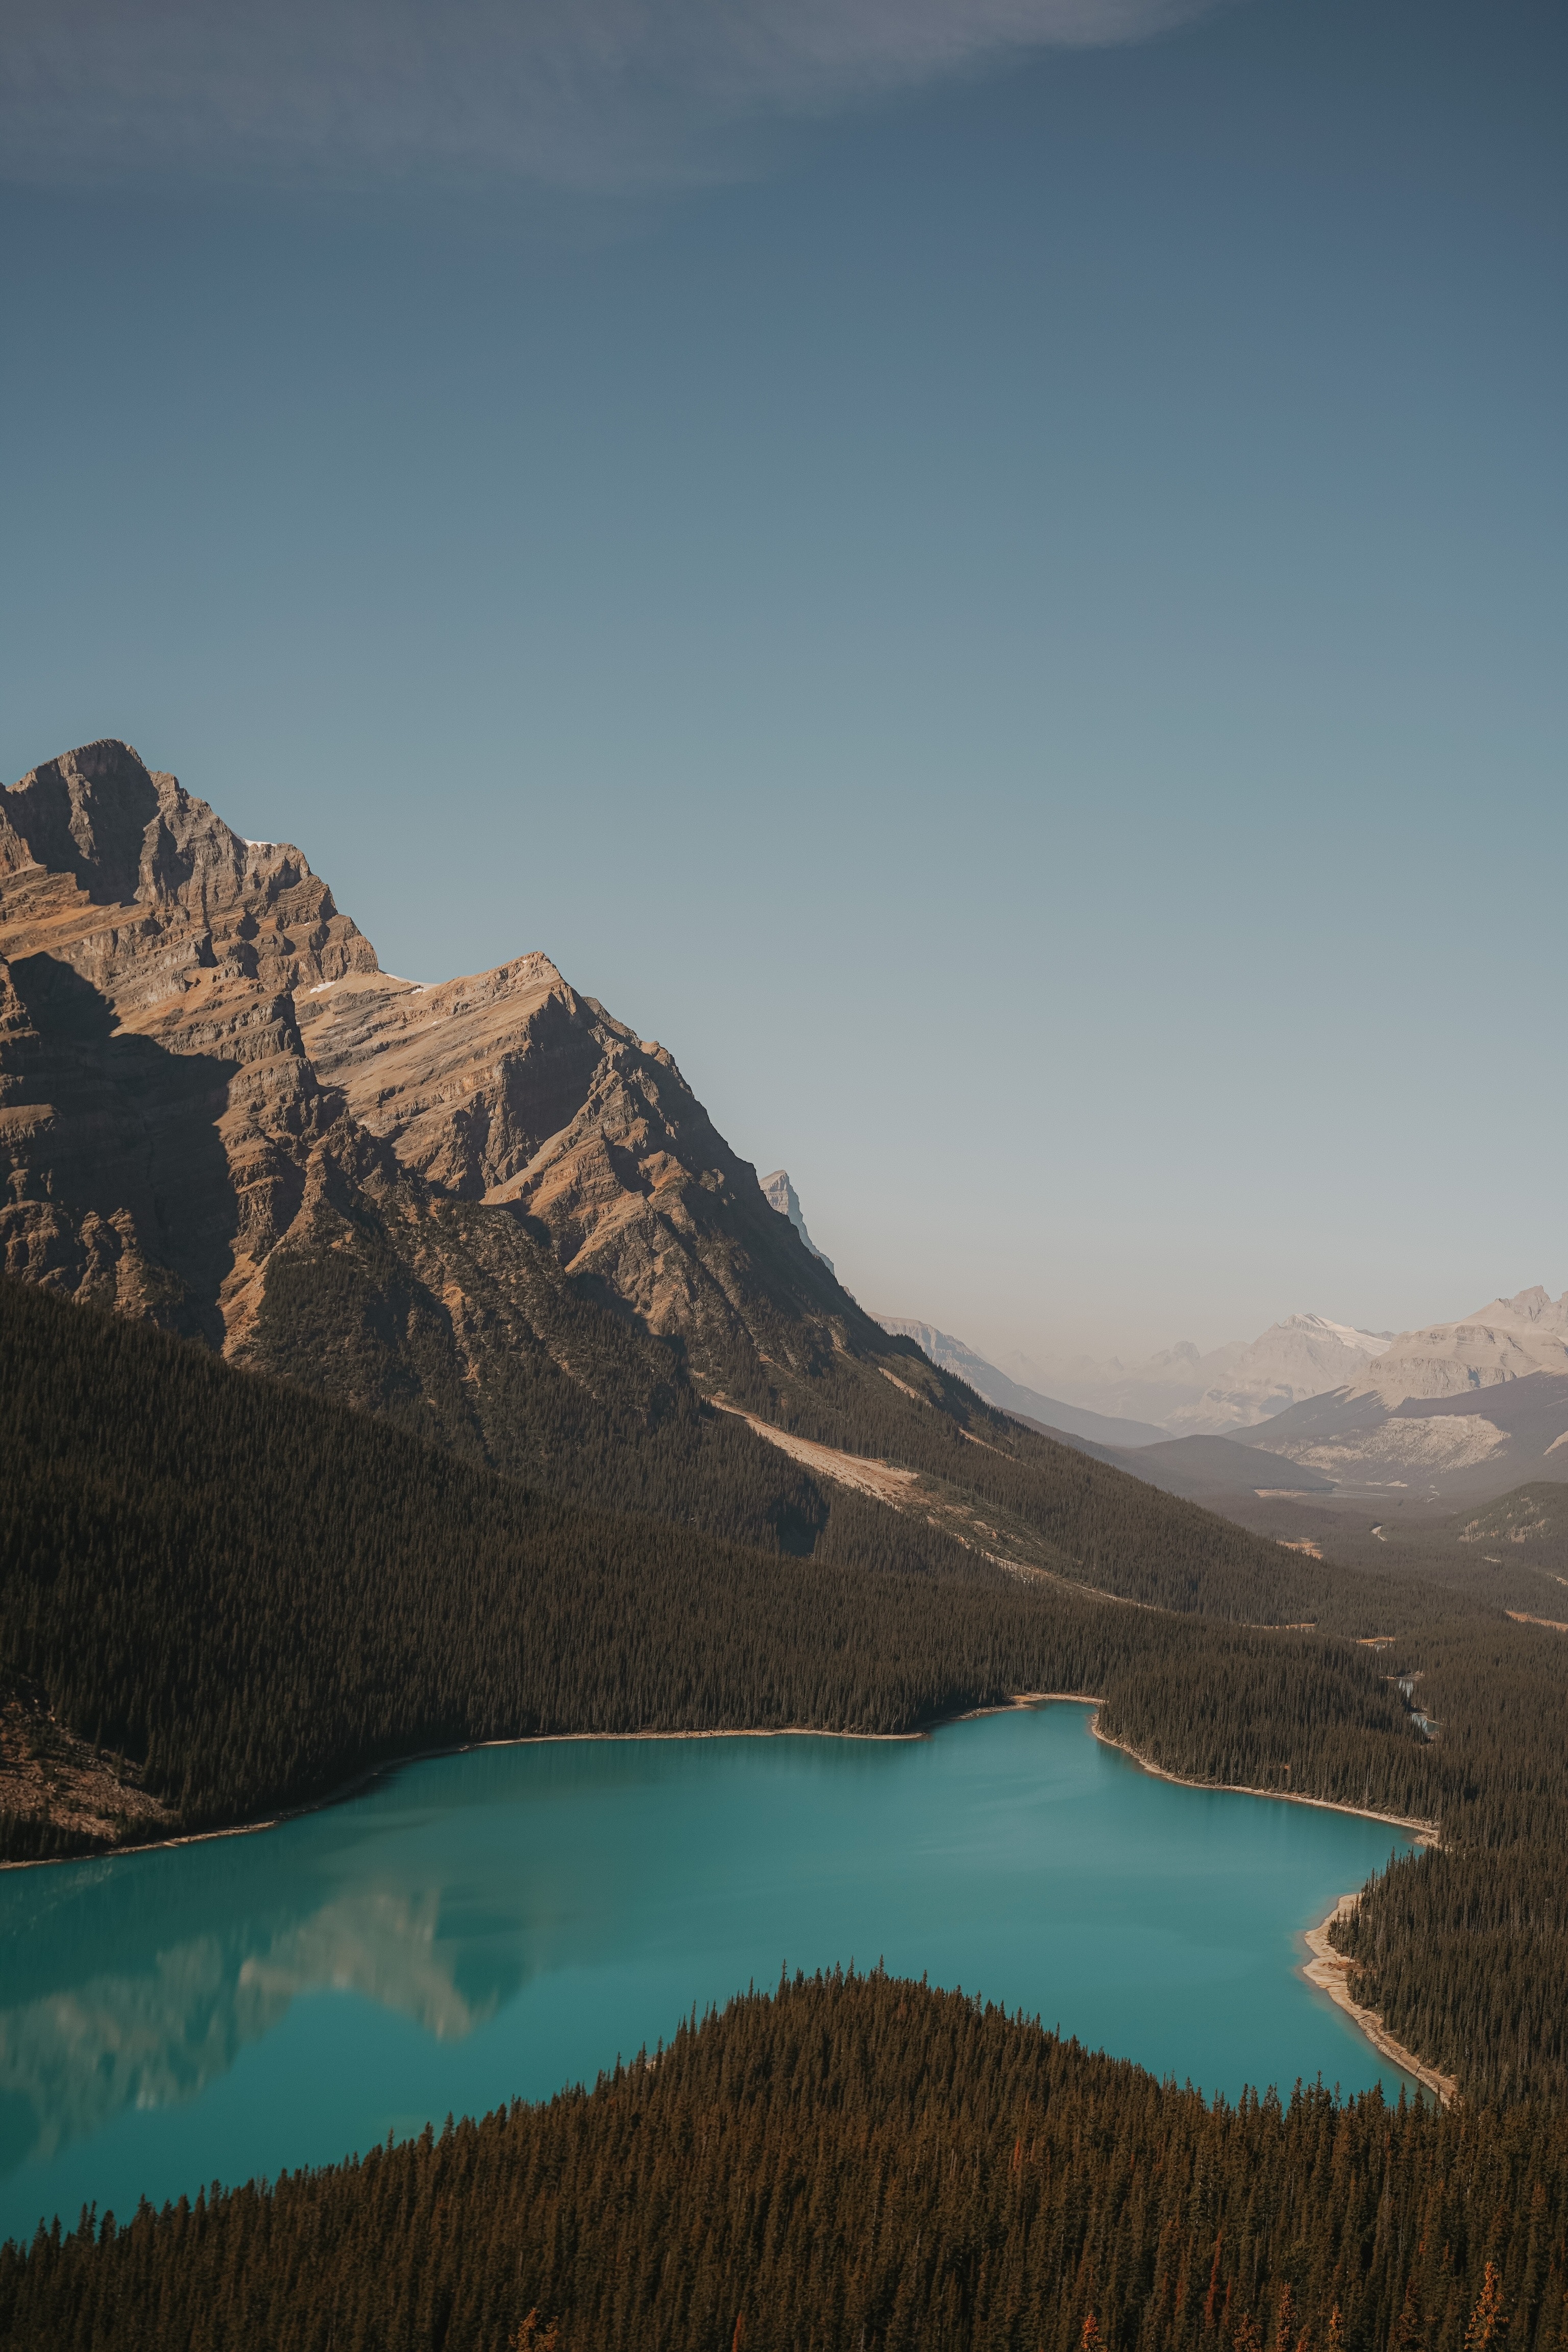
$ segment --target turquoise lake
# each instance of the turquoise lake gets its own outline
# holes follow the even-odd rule
[[[91,2201],[124,2218],[138,2202],[327,2160],[458,2114],[552,2093],[670,2034],[681,2018],[780,1972],[853,1961],[969,1990],[1209,2093],[1318,2077],[1344,2090],[1411,2087],[1300,1975],[1301,1931],[1407,1843],[1388,1826],[1352,1815],[1164,1783],[1092,1738],[1086,1706],[1061,1704],[957,1722],[920,1741],[874,1742],[809,1737],[546,1743],[482,1750],[405,1767],[358,1798],[267,1832],[101,1862],[0,1873],[0,2239]]]

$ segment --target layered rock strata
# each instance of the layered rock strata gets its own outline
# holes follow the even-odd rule
[[[637,1332],[674,1341],[698,1382],[715,1386],[764,1358],[806,1370],[867,1340],[874,1328],[759,1189],[754,1170],[720,1137],[670,1056],[576,992],[543,954],[426,989],[393,978],[295,846],[249,841],[122,743],[104,740],[50,761],[0,795],[0,1255],[5,1270],[206,1338],[231,1355],[281,1370],[328,1293],[342,1309],[320,1343],[365,1360],[344,1391],[378,1404],[388,1381],[445,1391],[460,1420],[500,1360],[524,1349],[590,1386],[619,1379],[581,1310],[597,1301]],[[636,1357],[620,1366],[649,1411],[669,1360]]]

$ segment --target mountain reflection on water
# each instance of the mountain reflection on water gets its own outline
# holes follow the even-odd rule
[[[437,1874],[375,1876],[336,1888],[308,1908],[290,1868],[275,1868],[268,1835],[135,1858],[132,1885],[130,1861],[89,1866],[92,1874],[27,1921],[8,1920],[0,2025],[0,2171],[96,2131],[123,2107],[159,2108],[192,2099],[281,2022],[297,1996],[322,1990],[356,1995],[404,2016],[439,2042],[459,2041],[494,2014],[523,1984],[523,1909],[487,1907],[481,1916]],[[182,1901],[195,1854],[204,1857],[199,1905]],[[18,1945],[45,1967],[11,1964]],[[47,1968],[47,1952],[66,1957],[66,1972]]]
[[[1374,1822],[1159,1781],[1088,1737],[1082,1707],[1060,1706],[957,1723],[918,1743],[795,1738],[549,1743],[473,1752],[404,1768],[354,1800],[266,1832],[99,1862],[0,1874],[0,2239],[93,2200],[114,2210],[349,2154],[445,2116],[548,2095],[671,2033],[680,2018],[790,1969],[858,1962],[973,1990],[1212,2092],[1315,2075],[1352,2090],[1401,2079],[1296,1971],[1297,1936],[1403,1842]]]
[[[28,2157],[50,2157],[64,2142],[90,2134],[124,2106],[160,2107],[194,2098],[249,2044],[279,2025],[297,1995],[323,1988],[356,1993],[406,2016],[440,2041],[461,2038],[495,2012],[523,1981],[518,1956],[492,1935],[479,1939],[444,1931],[442,1889],[406,1890],[390,1884],[349,1891],[304,1917],[290,1918],[286,1906],[258,1912],[225,1930],[118,1956],[121,1965],[0,2010],[0,2171]]]

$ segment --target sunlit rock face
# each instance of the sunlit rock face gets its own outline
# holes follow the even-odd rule
[[[765,1202],[752,1169],[719,1135],[665,1048],[639,1038],[533,952],[481,975],[425,988],[383,972],[371,945],[292,845],[251,842],[123,743],[104,740],[46,763],[0,796],[0,1255],[6,1271],[205,1339],[237,1359],[290,1373],[329,1353],[350,1401],[384,1404],[391,1384],[479,1430],[500,1359],[529,1344],[568,1380],[604,1382],[603,1348],[584,1342],[580,1310],[595,1302],[642,1335],[674,1339],[697,1381],[719,1387],[763,1358],[805,1370],[878,1337],[824,1262]],[[635,1348],[616,1374],[650,1411],[670,1359],[635,1360]]]
[[[779,1306],[793,1316],[859,1318],[809,1242],[784,1228],[759,1190],[754,1169],[729,1149],[662,1045],[643,1041],[593,999],[580,996],[545,955],[533,952],[488,973],[426,987],[359,972],[315,992],[300,1009],[304,1045],[322,1082],[337,1089],[364,1130],[387,1143],[400,1166],[447,1197],[513,1212],[547,1237],[561,1268],[628,1307],[649,1330],[687,1341],[694,1370],[719,1377],[731,1352],[765,1344]]]
[[[295,1015],[295,991],[375,967],[374,951],[294,847],[245,842],[171,776],[150,772],[127,745],[105,741],[46,764],[0,797],[0,1160],[7,1180],[0,1226],[5,1269],[220,1341],[249,1284],[298,1212],[310,1150],[343,1115],[341,1101],[321,1087],[304,1053]]]

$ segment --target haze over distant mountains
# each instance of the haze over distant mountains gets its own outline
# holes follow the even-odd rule
[[[1118,1364],[1096,1368],[1094,1379],[1060,1381],[1060,1393],[1049,1393],[1016,1381],[957,1338],[914,1318],[881,1316],[884,1328],[913,1338],[932,1360],[957,1373],[994,1405],[1110,1445],[1138,1445],[1171,1436],[1222,1436],[1256,1426],[1289,1406],[1362,1376],[1393,1336],[1363,1332],[1314,1315],[1295,1315],[1272,1327],[1254,1342],[1233,1342],[1203,1355],[1184,1342],[1129,1370]]]
[[[1231,1341],[1205,1353],[1184,1341],[1136,1365],[1078,1363],[1066,1368],[1059,1384],[1071,1402],[1102,1412],[1155,1422],[1169,1434],[1226,1434],[1255,1426],[1291,1404],[1359,1378],[1390,1343],[1393,1334],[1365,1331],[1312,1313],[1296,1313],[1275,1324],[1253,1341]]]
[[[957,1338],[919,1319],[889,1316],[877,1318],[886,1330],[912,1339],[932,1362],[956,1375],[999,1409],[1069,1434],[1109,1446],[1134,1447],[1153,1443],[1166,1433],[1152,1423],[1099,1413],[1035,1390],[1015,1381]]]
[[[1169,1405],[1163,1424],[1100,1412],[1022,1385],[958,1339],[912,1318],[880,1318],[1001,1409],[1057,1430],[1152,1482],[1226,1509],[1243,1496],[1331,1496],[1344,1503],[1483,1499],[1535,1476],[1568,1478],[1568,1293],[1556,1302],[1538,1285],[1458,1320],[1389,1338],[1305,1315],[1285,1318],[1250,1345],[1237,1343],[1205,1355],[1182,1346],[1095,1391],[1116,1401],[1152,1397]],[[1199,1371],[1220,1375],[1193,1396]]]
[[[1432,1325],[1399,1336],[1350,1387],[1351,1396],[1373,1395],[1392,1410],[1408,1399],[1454,1396],[1540,1373],[1568,1376],[1568,1293],[1554,1303],[1542,1286],[1533,1286],[1507,1299],[1499,1298],[1456,1322]]]
[[[1537,1476],[1568,1478],[1568,1293],[1555,1302],[1537,1285],[1457,1320],[1400,1335],[1355,1381],[1292,1406],[1247,1439],[1332,1480],[1342,1492],[1480,1499]]]

